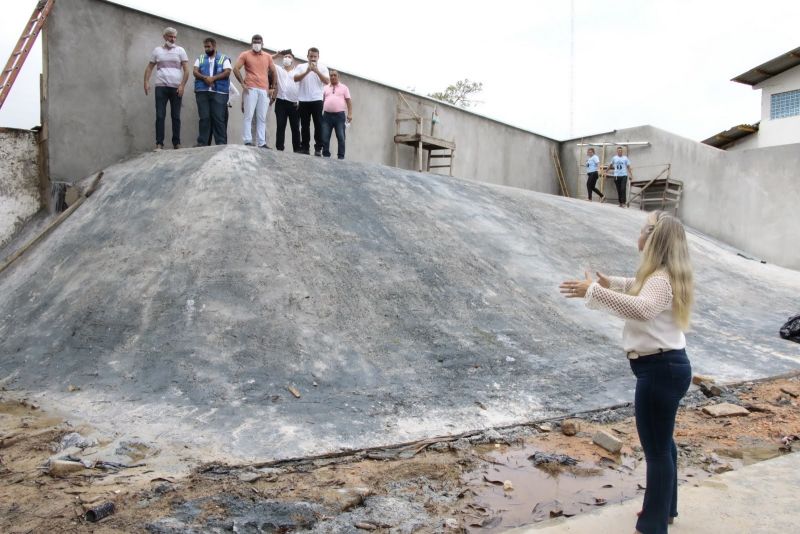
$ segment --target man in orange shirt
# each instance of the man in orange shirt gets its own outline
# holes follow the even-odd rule
[[[244,145],[253,146],[252,129],[252,122],[254,114],[256,119],[256,146],[267,149],[266,128],[267,112],[270,101],[274,96],[278,81],[278,75],[271,55],[263,50],[263,38],[257,34],[251,38],[252,49],[241,53],[233,69],[234,74],[241,84],[243,89],[244,122],[243,127],[243,139]],[[275,87],[271,88],[269,84],[270,77],[274,81]],[[243,78],[240,71],[243,66],[245,70],[245,77]]]

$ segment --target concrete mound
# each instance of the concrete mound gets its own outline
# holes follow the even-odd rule
[[[232,146],[149,153],[107,169],[99,190],[57,230],[0,276],[0,374],[4,388],[29,393],[97,426],[161,441],[185,443],[239,459],[269,459],[390,443],[524,421],[632,400],[633,380],[620,347],[621,321],[560,297],[556,284],[566,277],[582,276],[584,268],[612,273],[633,273],[637,260],[635,243],[644,216],[641,212],[409,171]],[[779,339],[777,329],[796,309],[800,273],[750,261],[699,235],[691,238],[697,277],[697,307],[688,345],[696,370],[725,381],[773,375],[800,367],[800,345]]]

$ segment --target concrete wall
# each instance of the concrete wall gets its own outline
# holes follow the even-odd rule
[[[6,244],[20,226],[40,209],[38,149],[38,137],[35,131],[4,128],[0,128],[0,247]]]
[[[684,181],[684,191],[678,214],[688,225],[751,254],[785,267],[800,269],[800,249],[797,245],[797,237],[800,226],[800,185],[797,172],[800,167],[800,148],[798,144],[731,152],[717,149],[650,126],[643,126],[585,138],[584,142],[650,141],[650,147],[632,148],[629,153],[635,178],[640,179],[653,177],[662,163],[672,163],[672,177]],[[571,187],[575,186],[578,169],[576,160],[578,139],[564,142],[561,149],[562,163]],[[585,199],[585,178],[581,178],[581,194]],[[609,179],[606,192],[611,193],[613,186]],[[586,158],[581,156],[581,165]]]
[[[101,0],[72,0],[56,4],[45,31],[44,72],[46,89],[43,106],[48,134],[49,170],[52,179],[73,182],[119,160],[154,147],[154,98],[144,95],[142,85],[143,73],[153,48],[162,42],[161,32],[167,24],[178,28],[178,43],[186,48],[191,62],[202,52],[202,39],[212,34],[217,40],[219,50],[234,57],[247,48],[248,44]],[[454,172],[456,176],[548,192],[557,192],[557,182],[550,158],[550,148],[559,146],[556,141],[447,105],[439,104],[438,136],[456,140],[457,148]],[[354,107],[354,122],[348,132],[347,157],[353,160],[394,165],[394,127],[397,89],[341,72],[342,82],[350,86]],[[182,145],[193,146],[197,135],[197,112],[191,87],[183,101],[182,126]],[[228,131],[230,143],[241,143],[242,114],[236,105],[231,111]],[[405,93],[423,116],[429,117],[435,102],[429,99]],[[399,147],[400,167],[412,168],[413,148]],[[324,43],[320,43],[323,63],[335,68],[336,58],[326,57]],[[270,113],[269,131],[270,145],[274,145],[274,113]],[[170,124],[167,118],[167,135],[169,139]]]
[[[800,90],[800,65],[768,79],[754,87],[757,90],[762,90],[761,109],[762,118],[759,130],[756,135],[758,147],[765,147],[796,143],[800,143],[800,115],[775,119],[770,118],[771,97],[775,94],[789,91]]]
[[[757,131],[728,145],[723,149],[729,151],[736,151],[747,150],[755,148],[759,148],[759,135]]]

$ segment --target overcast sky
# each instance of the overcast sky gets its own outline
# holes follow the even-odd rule
[[[458,79],[468,78],[485,84],[476,112],[559,140],[648,123],[698,141],[736,124],[756,122],[760,117],[760,92],[729,79],[799,45],[800,0],[574,0],[574,65],[571,61],[570,0],[544,0],[479,2],[415,0],[400,2],[294,0],[280,3],[251,0],[228,0],[224,2],[128,0],[117,2],[225,35],[249,40],[253,33],[263,34],[267,48],[290,47],[299,52],[315,45],[321,49],[321,61],[353,74],[424,94],[441,90]],[[38,81],[41,70],[41,48],[37,43],[0,114],[0,126],[28,128],[39,123]],[[36,0],[20,0],[4,4],[0,25],[0,55],[5,62],[34,6]],[[574,97],[570,106],[571,64],[574,69]],[[92,62],[91,50],[62,52],[84,54]],[[142,70],[151,50],[142,50]],[[103,64],[97,64],[98,76],[102,76]],[[138,74],[130,83],[141,83]]]

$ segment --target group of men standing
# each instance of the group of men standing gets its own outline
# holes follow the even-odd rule
[[[338,146],[337,155],[340,160],[345,156],[345,130],[352,120],[352,103],[348,86],[340,83],[338,72],[319,63],[319,49],[312,47],[307,52],[308,63],[297,64],[291,49],[283,50],[273,55],[263,50],[263,37],[255,34],[251,40],[251,49],[241,53],[233,64],[231,58],[217,50],[215,38],[204,39],[204,54],[196,59],[193,66],[194,84],[199,120],[199,131],[196,146],[227,144],[227,127],[231,97],[239,93],[230,79],[231,72],[242,86],[242,111],[244,115],[242,138],[244,145],[268,148],[267,119],[268,110],[274,104],[277,125],[275,148],[284,151],[286,124],[290,127],[293,152],[310,155],[312,122],[314,129],[314,155],[330,157],[330,136],[335,131]],[[144,75],[144,92],[149,95],[152,72],[156,70],[155,98],[156,108],[156,151],[164,148],[166,108],[169,103],[172,122],[172,143],[174,148],[181,148],[180,131],[180,116],[183,93],[189,77],[188,57],[184,49],[176,44],[177,30],[168,27],[164,31],[164,44],[154,49]],[[276,67],[275,62],[280,57],[281,67]],[[255,118],[255,140],[252,132]]]
[[[623,154],[623,147],[617,147],[616,154],[612,159],[610,164],[606,170],[606,174],[610,173],[614,178],[618,196],[618,202],[620,207],[627,207],[627,184],[629,177],[633,180],[632,169],[629,158]],[[601,197],[601,201],[605,199],[605,194],[596,188],[601,164],[599,158],[595,153],[594,148],[588,148],[586,165],[587,171],[587,184],[588,200],[592,202],[592,195],[594,191]]]

